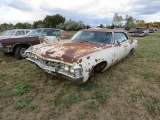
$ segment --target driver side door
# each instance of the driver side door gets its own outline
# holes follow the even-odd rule
[[[114,45],[113,43],[114,50],[114,54],[113,57],[114,57],[113,61],[114,59],[113,64],[115,64],[116,63],[125,57],[126,57],[127,53],[128,55],[129,50],[129,46],[128,43],[129,45],[128,38],[125,33],[121,32],[115,32],[114,35]]]

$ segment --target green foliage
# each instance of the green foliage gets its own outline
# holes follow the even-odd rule
[[[10,23],[9,24],[5,23],[4,23],[0,25],[0,31],[2,31],[9,30],[14,28],[14,25]]]
[[[30,111],[37,111],[38,110],[38,106],[34,105],[30,105],[23,102],[20,102],[16,104],[13,106],[14,109],[19,110],[24,109]]]
[[[135,21],[132,16],[130,16],[126,15],[125,21],[126,19],[125,28],[126,30],[130,30],[132,28],[136,27],[136,24],[133,22]]]
[[[68,31],[77,31],[85,28],[83,27],[85,26],[83,22],[81,21],[76,22],[72,20],[69,20],[64,23],[64,24],[61,23],[55,27],[61,29]]]
[[[14,27],[16,29],[31,29],[32,27],[33,26],[29,23],[24,22],[26,23],[19,23],[21,22],[17,23]]]
[[[84,105],[84,108],[89,109],[97,109],[99,107],[99,103],[97,101],[93,100],[88,102]]]
[[[145,108],[146,106],[147,111],[153,115],[159,114],[160,112],[160,100],[157,98],[151,96],[147,98],[146,97],[146,102],[144,104]]]
[[[93,98],[97,100],[100,104],[104,104],[106,100],[109,96],[109,92],[106,92],[96,91],[94,94]]]
[[[122,16],[118,15],[118,13],[115,13],[113,19],[113,25],[115,25],[117,27],[121,27],[122,25],[123,20]]]
[[[59,25],[61,22],[63,24],[65,21],[65,17],[64,17],[59,14],[55,14],[57,15],[51,15],[53,16],[48,15],[44,18],[43,23],[44,23],[44,27],[49,28],[56,28],[56,25]]]
[[[22,95],[26,93],[28,92],[26,91],[30,90],[28,89],[32,87],[28,84],[22,84],[18,85],[13,91],[13,94],[16,95]]]

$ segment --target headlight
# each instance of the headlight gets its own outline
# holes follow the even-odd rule
[[[64,68],[65,71],[69,71],[69,66],[67,65],[65,65]]]
[[[74,71],[73,67],[70,67],[70,72],[73,73],[74,73]]]

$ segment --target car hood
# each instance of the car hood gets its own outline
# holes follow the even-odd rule
[[[39,55],[45,58],[46,59],[50,59],[58,60],[70,63],[78,62],[78,61],[81,57],[86,56],[91,53],[107,47],[112,47],[110,46],[105,46],[100,44],[85,42],[78,42],[72,41],[68,41],[66,42],[62,42],[50,44],[42,45],[43,44],[33,46],[29,48],[26,52],[31,52]]]

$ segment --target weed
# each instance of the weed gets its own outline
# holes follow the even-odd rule
[[[30,105],[24,102],[20,102],[16,104],[15,104],[13,108],[17,110],[26,109],[24,110],[33,111],[37,111],[38,110],[38,106],[34,105]]]
[[[31,85],[27,84],[22,84],[18,85],[13,91],[13,94],[16,95],[22,95],[26,93],[27,93],[27,92],[31,87]]]
[[[109,96],[109,92],[104,92],[96,91],[94,94],[93,98],[97,100],[100,104],[104,104],[106,100]]]
[[[97,101],[93,100],[92,101],[88,101],[84,106],[84,108],[89,109],[95,109],[99,107],[99,103]]]
[[[23,103],[19,103],[15,104],[13,108],[17,110],[19,110],[24,109],[27,105],[28,104],[21,102]]]

